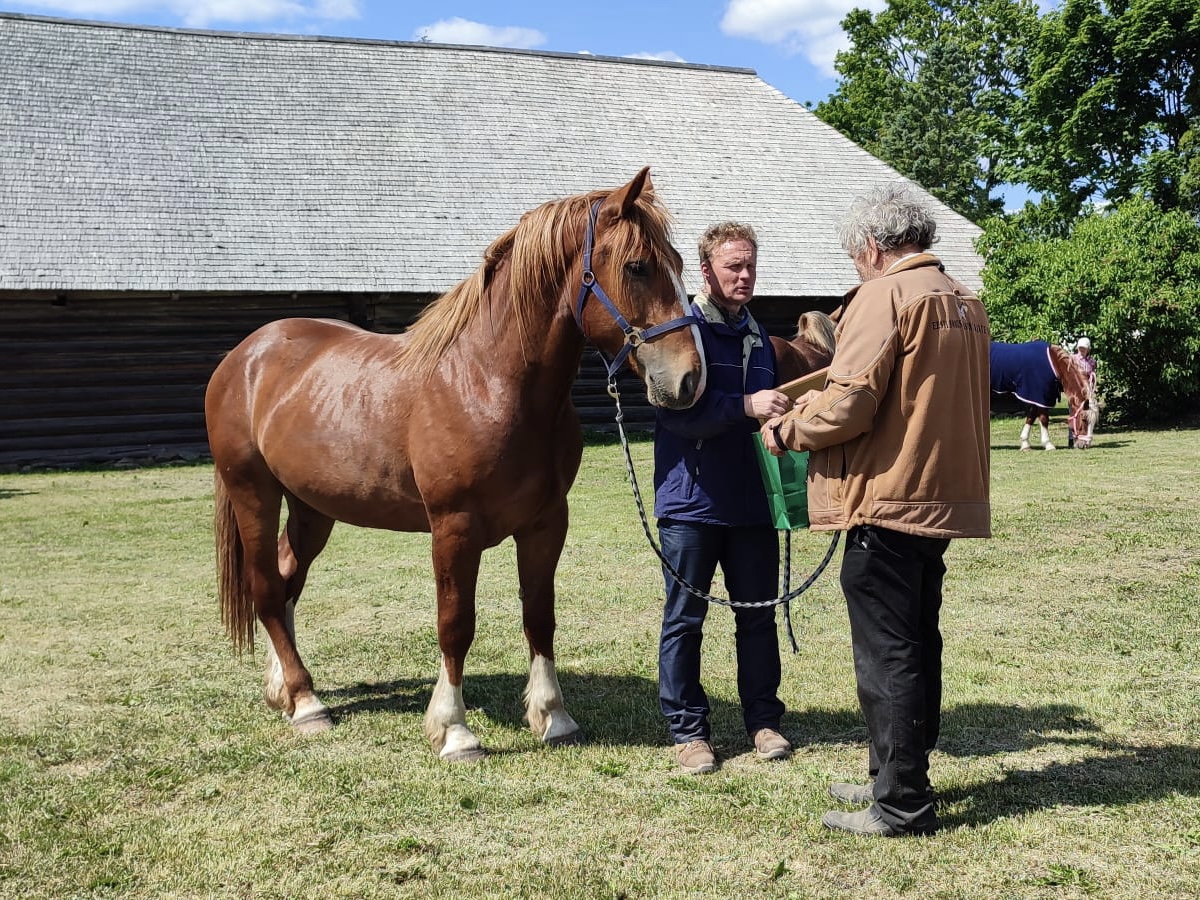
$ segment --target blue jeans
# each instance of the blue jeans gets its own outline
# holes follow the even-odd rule
[[[663,555],[687,582],[699,590],[709,593],[717,565],[721,567],[730,599],[736,602],[758,602],[775,598],[778,585],[779,551],[777,534],[772,527],[732,527],[659,520],[659,537]],[[675,744],[710,738],[708,698],[700,682],[702,630],[709,602],[689,593],[664,569],[666,593],[659,653],[659,701]],[[751,734],[762,728],[778,729],[785,708],[777,695],[782,675],[774,605],[757,608],[734,608],[738,690],[747,732]]]

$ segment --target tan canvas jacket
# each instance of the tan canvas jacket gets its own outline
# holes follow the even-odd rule
[[[970,290],[945,274],[937,257],[923,252],[900,260],[884,275],[864,283],[849,293],[838,323],[836,348],[825,390],[810,404],[785,416],[779,433],[791,449],[810,450],[808,493],[810,524],[814,530],[837,530],[867,523],[926,537],[990,537],[989,466],[990,441],[989,322],[982,303]]]

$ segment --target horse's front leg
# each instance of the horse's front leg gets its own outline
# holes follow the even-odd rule
[[[437,630],[443,662],[424,719],[425,734],[442,761],[457,762],[480,760],[486,755],[478,739],[467,726],[462,688],[465,659],[475,635],[475,597],[482,547],[469,538],[469,517],[464,514],[432,523],[434,565],[438,610]]]
[[[524,628],[531,655],[530,674],[524,697],[528,722],[533,733],[546,744],[555,745],[578,743],[581,739],[580,728],[566,710],[554,663],[553,641],[556,624],[554,613],[554,578],[565,540],[568,518],[565,497],[555,510],[543,517],[533,526],[515,534]]]

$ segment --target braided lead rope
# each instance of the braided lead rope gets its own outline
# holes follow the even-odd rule
[[[720,605],[735,608],[758,608],[783,604],[784,608],[784,618],[787,636],[794,652],[798,652],[799,648],[791,624],[790,603],[810,588],[823,572],[832,558],[840,539],[840,531],[835,531],[829,547],[819,564],[797,589],[789,591],[791,572],[791,530],[785,532],[784,570],[782,596],[766,601],[744,602],[714,596],[695,587],[685,580],[665,557],[653,537],[638,483],[626,434],[623,425],[624,416],[615,377],[610,375],[607,392],[613,397],[616,407],[615,419],[626,464],[628,476],[643,529],[649,543],[662,564],[678,584],[695,597]]]

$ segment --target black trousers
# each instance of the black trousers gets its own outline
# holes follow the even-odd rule
[[[947,539],[921,537],[874,526],[858,526],[849,531],[840,577],[848,608],[858,695],[870,738],[870,770],[874,778],[874,800],[878,813],[890,827],[903,832],[928,832],[937,828],[933,793],[928,777],[928,756],[939,735],[942,686],[942,641],[939,625]]]

